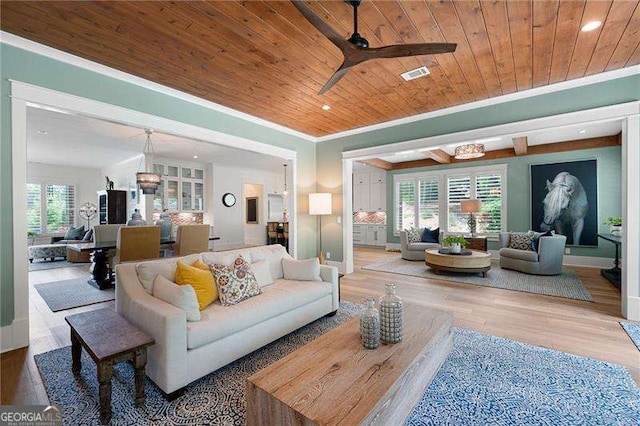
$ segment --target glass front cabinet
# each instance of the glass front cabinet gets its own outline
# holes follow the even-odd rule
[[[204,211],[204,167],[193,167],[164,163],[166,164],[154,164],[154,171],[161,175],[161,182],[154,196],[154,212],[160,212],[166,209],[171,212],[200,212]]]

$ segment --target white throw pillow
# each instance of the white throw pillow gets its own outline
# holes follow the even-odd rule
[[[272,277],[269,263],[266,259],[251,263],[251,268],[258,283],[259,287],[263,287],[269,285],[273,283],[273,277]]]
[[[302,281],[322,281],[320,275],[320,265],[318,257],[305,260],[299,260],[283,258],[282,263],[284,279]]]
[[[185,311],[187,321],[200,321],[201,317],[197,297],[194,288],[190,285],[178,285],[172,282],[161,275],[157,275],[153,284],[153,296],[181,309]]]

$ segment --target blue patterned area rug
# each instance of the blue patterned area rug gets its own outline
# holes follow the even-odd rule
[[[456,329],[455,343],[452,351],[406,423],[413,425],[484,425],[537,424],[560,425],[589,424],[640,424],[640,391],[624,368],[616,365],[499,338],[463,329]],[[245,380],[252,374],[357,314],[360,309],[357,305],[342,302],[339,314],[332,318],[323,318],[189,385],[185,395],[172,402],[167,402],[158,388],[146,379],[146,405],[141,410],[134,405],[133,370],[127,362],[116,365],[113,380],[112,403],[113,410],[112,425],[154,424],[159,425],[245,424]],[[70,346],[34,356],[51,403],[62,406],[64,424],[98,425],[97,383],[94,363],[83,353],[82,373],[77,379],[71,372]]]
[[[640,350],[640,324],[636,323],[626,322],[620,322],[620,324],[637,348]]]

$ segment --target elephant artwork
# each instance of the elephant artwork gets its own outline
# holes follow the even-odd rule
[[[567,244],[577,246],[592,246],[597,245],[597,177],[596,160],[581,161],[531,166],[532,229],[542,232],[551,231],[567,236]]]

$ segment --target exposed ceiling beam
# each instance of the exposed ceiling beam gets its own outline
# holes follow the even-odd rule
[[[360,160],[360,162],[368,165],[386,170],[392,170],[394,167],[393,163],[380,159],[376,158],[372,158],[374,159]]]
[[[525,136],[522,137],[512,138],[515,154],[516,156],[527,155],[528,142],[528,138]]]
[[[547,144],[528,146],[526,155],[535,155],[561,152],[579,150],[616,146],[621,144],[621,133],[616,135],[569,141]],[[457,160],[451,157],[451,163],[465,163],[515,157],[516,155],[514,149],[508,148],[499,150],[487,151],[483,157],[477,159],[463,160]],[[393,163],[393,170],[439,165],[440,163],[429,158],[429,159]]]
[[[446,164],[447,164],[451,163],[452,157],[447,153],[441,149],[433,149],[435,150],[430,150],[422,152],[427,156],[427,157],[439,163]]]

